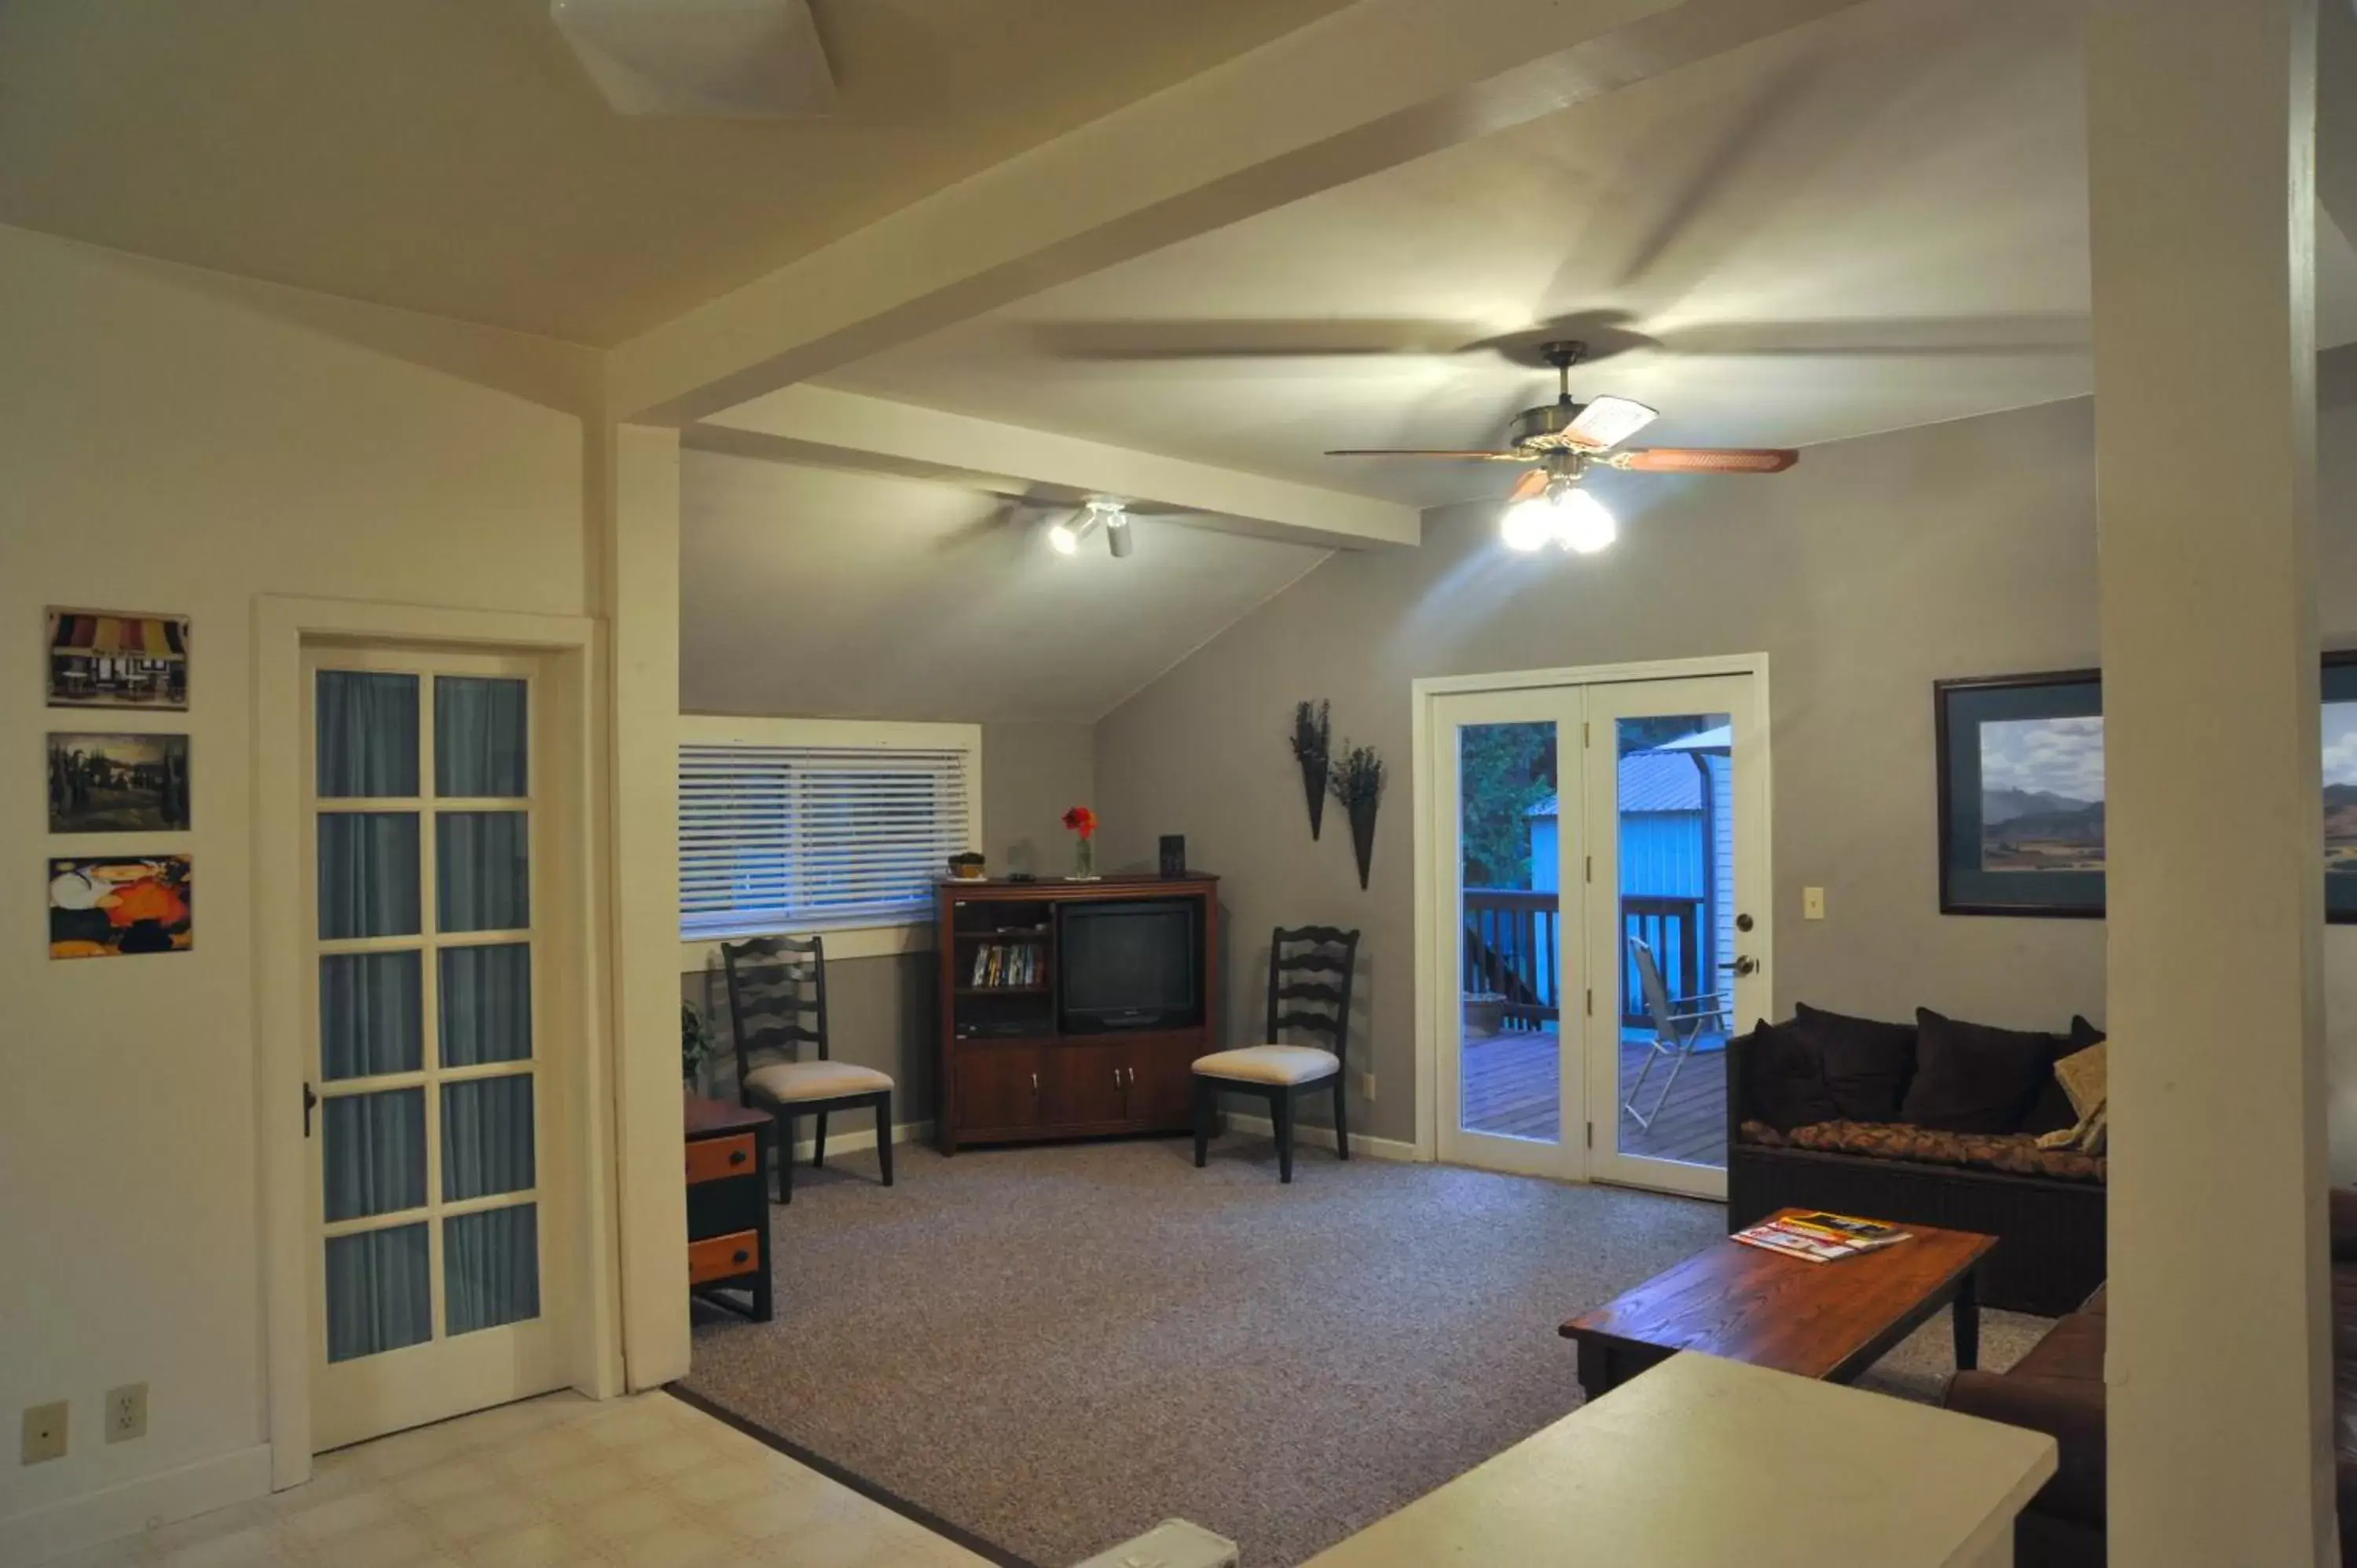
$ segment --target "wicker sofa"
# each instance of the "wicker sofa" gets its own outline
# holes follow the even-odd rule
[[[1792,1081],[1824,1061],[1791,1033],[1813,1019],[1883,1031],[1885,1076],[1898,1072],[1897,1090],[1903,1090],[1914,1062],[1901,1057],[1908,1026],[1844,1019],[1804,1008],[1801,1018],[1730,1040],[1727,1055],[1727,1222],[1731,1230],[1748,1226],[1785,1206],[1807,1206],[1894,1221],[1978,1231],[2000,1239],[1981,1276],[1982,1301],[1989,1306],[2057,1317],[2073,1310],[2103,1283],[2105,1255],[2105,1189],[2101,1158],[2048,1159],[2033,1139],[2058,1114],[2046,1096],[2026,1101],[2011,1128],[1957,1133],[1915,1127],[1892,1111],[1894,1120],[1859,1121],[1838,1116],[1792,1126]],[[2072,1035],[2050,1036],[2053,1056],[2101,1036],[2078,1020]],[[1896,1092],[1886,1083],[1878,1090],[1889,1101]]]
[[[1956,1373],[1943,1402],[1951,1410],[2050,1434],[2060,1444],[2059,1469],[2017,1520],[2015,1541],[2018,1568],[2104,1568],[2106,1558],[2106,1388],[2104,1379],[2107,1330],[2107,1300],[2100,1291],[2077,1311],[2061,1319],[2024,1358],[2004,1373],[1975,1370]],[[2357,1568],[2357,1190],[2338,1187],[2330,1194],[2331,1337],[2334,1400],[2333,1453],[2342,1568]]]

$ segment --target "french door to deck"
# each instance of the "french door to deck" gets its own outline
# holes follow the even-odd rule
[[[1424,739],[1433,843],[1423,872],[1436,947],[1425,961],[1435,1009],[1437,1155],[1446,1161],[1555,1178],[1605,1180],[1715,1197],[1725,1193],[1725,1042],[1770,1006],[1766,718],[1753,674],[1674,678],[1557,682],[1429,694]]]
[[[314,1448],[323,1450],[563,1385],[559,1278],[573,1209],[552,1178],[563,1169],[562,1075],[541,1036],[547,978],[537,944],[552,896],[539,780],[535,663],[525,657],[325,650],[307,660],[306,875],[311,893],[307,1108]]]

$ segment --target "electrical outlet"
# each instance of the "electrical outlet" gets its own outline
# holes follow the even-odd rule
[[[70,1404],[60,1401],[46,1404],[28,1407],[23,1412],[21,1464],[31,1465],[64,1457],[68,1449]]]
[[[145,1437],[147,1430],[148,1389],[145,1381],[109,1390],[104,1398],[104,1442],[112,1444]]]
[[[1371,1070],[1362,1072],[1361,1085],[1362,1101],[1372,1104],[1376,1100],[1376,1075]]]
[[[1809,920],[1823,920],[1825,917],[1824,889],[1820,886],[1804,886],[1803,890],[1803,918]]]

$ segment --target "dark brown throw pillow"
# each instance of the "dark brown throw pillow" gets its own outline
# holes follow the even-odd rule
[[[2050,1061],[2043,1081],[2019,1129],[2023,1133],[2039,1135],[2078,1125],[2079,1117],[2061,1082],[2054,1077]],[[2105,1040],[2104,1033],[2080,1015],[2073,1015],[2067,1041],[2055,1060]]]
[[[1779,1026],[1758,1021],[1744,1048],[1746,1101],[1750,1115],[1780,1132],[1836,1118],[1837,1111],[1824,1080],[1817,1051],[1790,1025]]]
[[[2051,1079],[2051,1064],[2069,1046],[2069,1036],[2041,1032],[2010,1030],[1953,1020],[1919,1007],[1917,1068],[1900,1111],[1900,1121],[1928,1129],[1962,1133],[2009,1133],[2022,1130],[2025,1116],[2040,1093],[2041,1080]]]
[[[1827,1012],[1801,1004],[1791,1025],[1818,1052],[1823,1079],[1841,1119],[1867,1122],[1896,1122],[1915,1065],[1918,1030],[1914,1025],[1882,1022]]]

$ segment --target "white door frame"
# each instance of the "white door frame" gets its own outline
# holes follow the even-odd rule
[[[1432,891],[1448,873],[1445,856],[1455,837],[1437,819],[1433,746],[1438,728],[1434,699],[1453,693],[1515,691],[1536,687],[1592,685],[1720,675],[1749,675],[1754,681],[1755,708],[1763,718],[1770,712],[1769,655],[1755,653],[1415,679],[1411,684],[1411,773],[1415,882],[1415,1039],[1416,1090],[1415,1159],[1431,1162],[1438,1157],[1438,1058],[1460,1009],[1460,986],[1453,929],[1444,934],[1434,917]],[[1771,821],[1773,771],[1770,765],[1770,725],[1761,724],[1758,757]],[[1772,836],[1760,845],[1760,868],[1769,904],[1773,900]],[[1771,954],[1762,959],[1773,1015],[1774,970]]]
[[[312,1466],[309,1182],[300,1107],[307,1055],[303,833],[311,829],[303,810],[305,652],[338,643],[398,643],[418,648],[540,654],[546,663],[548,843],[575,861],[579,897],[551,909],[551,973],[574,972],[573,984],[555,988],[564,1008],[546,1026],[552,1041],[570,1036],[568,1174],[578,1187],[579,1233],[570,1276],[545,1280],[544,1289],[571,1293],[563,1363],[572,1386],[596,1398],[622,1390],[615,1066],[606,1023],[611,989],[606,905],[611,880],[596,815],[604,780],[596,752],[604,672],[603,629],[590,618],[259,596],[254,603],[253,950],[257,1029],[255,1079],[267,1402],[273,1489],[308,1480]]]

